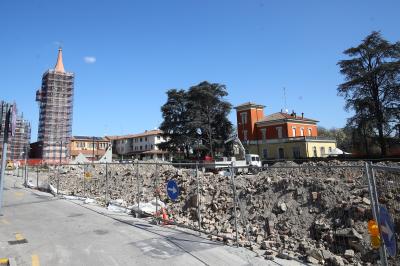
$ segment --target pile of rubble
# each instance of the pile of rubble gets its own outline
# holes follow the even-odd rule
[[[272,260],[276,256],[288,259],[295,259],[314,264],[335,265],[344,265],[375,264],[379,257],[379,252],[371,248],[366,224],[372,217],[367,180],[363,172],[362,163],[345,163],[333,161],[328,163],[304,163],[302,168],[287,168],[298,166],[291,162],[277,164],[254,175],[237,174],[234,182],[238,201],[236,210],[239,244],[262,252],[265,257]],[[232,180],[230,176],[198,171],[196,175],[195,169],[179,169],[169,165],[152,164],[128,165],[111,164],[107,166],[103,165],[75,166],[65,166],[50,176],[50,183],[68,195],[78,195],[92,198],[105,205],[111,200],[120,200],[124,206],[131,206],[139,202],[149,202],[156,197],[166,204],[168,212],[176,223],[195,228],[199,227],[199,215],[201,220],[201,229],[209,234],[211,238],[233,244],[236,236]],[[399,208],[400,184],[382,194],[390,207]],[[167,198],[165,185],[172,177],[180,185],[180,197],[174,202]],[[400,224],[399,209],[394,223]],[[347,166],[360,166],[351,169]],[[281,166],[286,168],[274,168]]]

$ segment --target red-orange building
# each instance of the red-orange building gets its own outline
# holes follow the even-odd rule
[[[303,113],[299,114],[295,113],[278,112],[264,117],[264,106],[259,104],[248,102],[235,107],[237,111],[237,127],[239,139],[247,146],[248,152],[259,154],[262,159],[287,159],[317,157],[325,157],[336,148],[336,140],[318,137],[317,124],[320,121],[304,117]]]

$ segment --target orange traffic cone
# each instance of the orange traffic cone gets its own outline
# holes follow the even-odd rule
[[[168,223],[168,216],[165,208],[162,208],[162,215],[163,225],[167,225]]]

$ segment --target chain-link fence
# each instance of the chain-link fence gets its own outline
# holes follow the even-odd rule
[[[310,162],[299,165],[291,162],[280,162],[262,169],[243,167],[226,166],[216,169],[209,164],[187,163],[175,164],[158,161],[146,162],[136,161],[131,163],[116,163],[69,165],[30,168],[27,177],[27,185],[43,187],[48,186],[53,193],[92,199],[110,209],[127,211],[137,216],[155,217],[157,222],[164,224],[175,224],[205,233],[212,239],[222,241],[229,245],[235,245],[264,250],[266,258],[271,259],[276,256],[283,258],[289,258],[316,264],[337,265],[379,264],[382,258],[388,254],[372,247],[367,222],[373,219],[379,220],[374,212],[375,202],[373,184],[376,179],[376,193],[380,204],[384,204],[394,219],[395,227],[399,228],[399,218],[400,174],[390,167],[366,164],[362,162]],[[166,185],[171,180],[176,180],[179,192]],[[169,190],[179,196],[174,200],[168,194]],[[397,257],[388,259],[389,265],[395,263]],[[400,232],[396,231],[392,234],[398,238]]]

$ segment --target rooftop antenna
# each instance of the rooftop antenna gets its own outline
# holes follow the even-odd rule
[[[286,98],[286,89],[287,88],[283,87],[284,101],[284,110],[287,114],[288,112]]]

